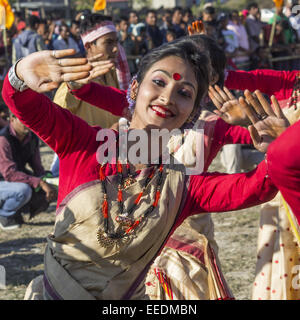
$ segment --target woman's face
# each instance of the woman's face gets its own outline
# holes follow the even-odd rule
[[[146,129],[156,128],[160,129],[165,128],[171,131],[172,129],[179,128],[186,122],[193,110],[198,90],[198,85],[192,68],[187,62],[176,56],[169,56],[157,62],[149,69],[140,85],[136,81],[132,86],[133,93],[137,91],[136,106],[131,125],[132,128],[141,129]],[[178,81],[174,74],[179,74],[180,78]]]

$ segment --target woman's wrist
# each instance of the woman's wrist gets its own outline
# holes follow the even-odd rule
[[[74,81],[69,81],[68,80],[67,85],[70,90],[75,90],[79,89],[84,85]]]

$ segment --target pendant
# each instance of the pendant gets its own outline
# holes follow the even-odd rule
[[[119,245],[128,241],[128,237],[126,235],[114,233],[108,234],[103,230],[100,228],[99,227],[97,234],[97,240],[100,245],[105,248],[109,248],[115,245]]]

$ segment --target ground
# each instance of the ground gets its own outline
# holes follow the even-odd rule
[[[43,255],[46,242],[46,236],[52,232],[55,216],[55,203],[53,203],[46,212],[40,214],[29,221],[27,216],[25,216],[25,224],[18,230],[4,231],[0,229],[0,265],[4,266],[6,271],[6,288],[2,290],[0,282],[0,300],[22,300],[27,286],[33,278],[43,273]],[[246,300],[251,299],[251,290],[255,272],[256,254],[256,245],[259,221],[259,207],[255,207],[250,209],[227,213],[212,214],[215,225],[215,236],[219,246],[219,257],[221,262],[224,275],[236,299],[241,300]],[[43,164],[46,169],[49,169],[53,156],[53,152],[46,146],[42,146],[41,151]],[[209,171],[224,171],[217,156]]]

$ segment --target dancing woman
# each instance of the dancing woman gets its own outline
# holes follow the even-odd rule
[[[45,256],[44,299],[147,299],[144,281],[148,268],[170,234],[187,217],[196,213],[216,211],[220,212],[242,209],[270,200],[276,194],[277,190],[267,175],[267,162],[262,162],[254,171],[244,174],[227,175],[218,173],[186,176],[183,165],[155,163],[146,164],[120,163],[116,154],[115,163],[97,163],[97,151],[104,143],[96,140],[100,128],[92,127],[66,110],[59,108],[40,92],[55,88],[62,81],[77,80],[88,76],[88,66],[83,59],[60,59],[70,54],[70,50],[58,52],[46,51],[32,54],[17,63],[11,70],[4,83],[3,98],[13,113],[51,147],[58,155],[61,161],[57,216],[53,233],[49,236]],[[198,116],[200,99],[208,92],[210,65],[208,57],[190,40],[185,39],[155,49],[144,58],[133,90],[136,94],[136,104],[129,130],[143,130],[149,135],[153,128],[171,130],[184,127],[191,119]],[[267,144],[264,136],[260,144]],[[265,121],[258,121],[262,126]]]

